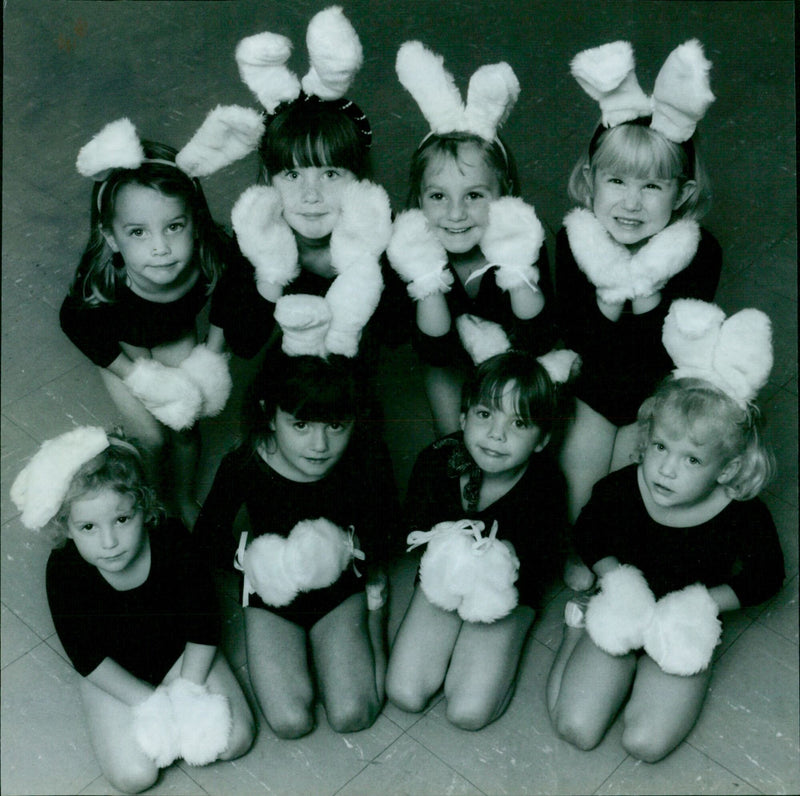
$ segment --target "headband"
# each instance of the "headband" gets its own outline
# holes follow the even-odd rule
[[[82,466],[109,447],[110,443],[105,431],[99,427],[79,427],[43,443],[14,481],[9,496],[20,511],[22,524],[32,530],[39,530],[47,525],[59,511],[73,479]]]
[[[599,103],[602,114],[602,126],[608,128],[650,116],[649,126],[662,134],[669,140],[679,144],[689,140],[715,97],[710,89],[708,75],[712,65],[705,57],[699,40],[691,39],[672,51],[656,77],[652,96],[645,95],[638,82],[635,72],[633,49],[628,41],[616,41],[577,53],[570,65],[571,73],[585,92]]]
[[[512,346],[503,328],[495,322],[470,314],[464,314],[456,317],[456,328],[463,346],[472,359],[475,365],[479,365],[490,357],[511,351]],[[544,368],[552,382],[557,385],[565,383],[575,376],[580,366],[580,358],[578,354],[568,349],[556,349],[536,358],[536,361]]]
[[[256,148],[264,129],[263,120],[256,110],[235,106],[219,106],[210,112],[192,138],[176,155],[175,162],[158,158],[147,158],[133,123],[127,118],[122,118],[108,124],[80,149],[76,162],[76,168],[80,174],[101,183],[97,198],[98,211],[107,179],[117,169],[136,169],[146,163],[159,164],[178,169],[192,179],[209,175],[245,156]]]
[[[366,116],[357,105],[344,97],[363,63],[363,52],[359,37],[339,6],[332,6],[316,14],[309,23],[306,36],[310,65],[309,70],[301,80],[285,66],[293,47],[288,37],[267,31],[239,41],[235,54],[240,76],[266,110],[269,116],[273,116],[295,103],[312,101],[330,104],[333,109],[340,110],[353,121],[365,146],[371,145],[371,130]]]
[[[743,409],[754,400],[758,392],[767,382],[773,362],[770,320],[766,314],[754,308],[744,309],[726,319],[723,311],[716,305],[694,299],[677,299],[672,304],[663,324],[662,341],[676,367],[672,372],[673,378],[698,378],[709,382],[733,399]]]
[[[456,132],[471,133],[489,142],[497,140],[497,130],[506,120],[517,100],[520,90],[519,83],[511,67],[504,62],[480,67],[470,78],[466,103],[462,99],[452,75],[444,69],[444,58],[430,51],[420,41],[409,41],[400,46],[396,59],[396,70],[400,83],[409,91],[431,128],[431,134],[440,135]]]

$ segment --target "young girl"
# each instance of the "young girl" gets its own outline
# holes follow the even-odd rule
[[[578,400],[574,425],[567,434],[561,460],[568,484],[570,522],[574,522],[597,480],[631,461],[637,408],[671,367],[660,342],[661,328],[670,302],[677,297],[713,298],[721,271],[721,251],[714,237],[696,223],[708,209],[709,185],[699,157],[694,134],[695,125],[713,99],[706,76],[710,66],[696,40],[675,49],[658,75],[652,99],[644,95],[635,80],[632,49],[627,42],[617,42],[580,53],[572,62],[572,73],[591,96],[599,100],[604,119],[571,174],[569,196],[582,207],[569,212],[556,241],[556,282],[564,343],[579,353],[584,364],[575,389]]]
[[[90,237],[60,314],[61,327],[77,347],[98,366],[103,381],[127,428],[144,447],[149,476],[155,485],[165,481],[174,491],[175,504],[186,524],[191,525],[198,511],[194,491],[200,439],[195,420],[221,412],[231,388],[226,359],[217,351],[197,342],[197,317],[206,304],[222,271],[228,243],[211,218],[196,173],[206,174],[244,154],[224,149],[236,136],[217,134],[213,164],[204,152],[204,141],[223,125],[228,134],[237,126],[242,136],[257,136],[261,123],[246,108],[218,108],[179,154],[166,145],[139,141],[132,124],[125,118],[107,125],[78,155],[78,171],[96,179],[92,195]],[[171,478],[166,478],[167,460],[172,456]]]
[[[546,587],[561,567],[562,536],[566,523],[564,482],[552,458],[545,452],[555,417],[561,416],[560,391],[543,365],[528,353],[514,351],[491,356],[476,369],[464,386],[460,433],[441,439],[419,454],[411,477],[406,502],[408,527],[432,533],[411,536],[409,542],[432,536],[420,568],[420,579],[392,648],[386,681],[387,697],[402,710],[421,712],[443,683],[449,721],[463,729],[478,730],[501,716],[512,697],[522,648]],[[479,561],[475,575],[467,575],[472,551],[466,550],[466,562],[458,554],[433,549],[443,534],[458,534],[473,533]],[[478,594],[463,586],[467,583],[491,584]],[[512,586],[519,568],[518,595]],[[445,573],[451,566],[455,571],[449,579]],[[489,539],[479,537],[484,528]],[[489,556],[501,559],[491,564]]]
[[[277,351],[265,360],[266,367],[254,383],[245,416],[246,442],[223,459],[196,527],[219,559],[233,561],[237,543],[230,534],[240,508],[247,508],[250,542],[245,549],[246,536],[241,539],[236,565],[245,572],[244,609],[248,665],[251,683],[262,712],[275,733],[284,739],[303,736],[314,728],[315,690],[319,691],[330,725],[339,732],[352,732],[371,726],[383,703],[385,613],[374,592],[380,590],[382,553],[388,547],[396,500],[387,452],[360,427],[353,363],[341,357],[286,356]]]
[[[515,104],[520,89],[512,69],[505,63],[482,67],[472,77],[466,107],[439,58],[416,42],[407,42],[399,49],[396,66],[399,79],[416,100],[432,129],[412,156],[408,207],[416,208],[398,216],[388,254],[392,266],[408,284],[408,293],[416,301],[415,347],[425,366],[425,387],[438,436],[455,432],[459,427],[461,388],[471,364],[456,330],[455,318],[468,313],[501,324],[517,348],[539,354],[551,349],[554,338],[549,312],[544,309],[551,290],[543,230],[533,209],[518,199],[519,185],[512,154],[497,136],[497,129]]]
[[[774,523],[766,506],[756,497],[771,473],[771,459],[761,440],[759,414],[751,401],[767,377],[771,363],[768,319],[756,310],[744,310],[721,325],[722,311],[698,301],[677,301],[666,319],[664,337],[678,368],[640,408],[638,462],[604,478],[596,486],[575,527],[578,550],[599,577],[601,592],[590,600],[584,619],[577,603],[568,604],[564,637],[550,674],[547,697],[550,714],[560,736],[583,750],[597,746],[630,692],[624,715],[623,747],[634,757],[653,763],[670,753],[689,733],[699,714],[711,675],[710,660],[721,631],[717,613],[763,602],[779,590],[784,574],[781,551]],[[702,305],[698,316],[691,304]]]
[[[254,735],[253,718],[241,688],[218,647],[220,635],[213,583],[181,522],[165,518],[151,487],[146,483],[141,452],[121,434],[107,434],[99,427],[81,427],[45,443],[14,482],[11,494],[28,528],[49,531],[55,545],[47,564],[47,597],[58,637],[81,678],[79,688],[92,745],[103,772],[114,787],[125,792],[141,792],[154,784],[161,769],[180,756],[194,766],[239,757],[249,749]]]
[[[369,182],[371,130],[364,112],[344,96],[362,62],[361,44],[353,28],[337,6],[318,13],[309,24],[308,41],[312,70],[300,81],[283,66],[292,48],[287,38],[269,32],[250,37],[239,43],[236,55],[242,77],[267,110],[267,125],[259,146],[261,183],[246,190],[233,208],[232,219],[239,246],[248,261],[231,271],[220,287],[227,313],[220,317],[227,343],[236,354],[251,358],[279,331],[275,322],[277,315],[284,330],[293,323],[298,329],[310,324],[328,325],[321,353],[330,352],[352,357],[367,347],[367,359],[374,358],[374,336],[370,330],[362,347],[361,335],[378,307],[383,287],[380,257],[389,241],[391,218],[388,197],[383,189]],[[289,301],[290,312],[280,298],[295,294],[326,298],[324,303]],[[380,329],[391,336],[398,323],[387,316],[384,323],[371,323],[369,329]],[[337,53],[332,65],[330,53]]]

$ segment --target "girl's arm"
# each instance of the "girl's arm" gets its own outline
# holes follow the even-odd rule
[[[619,560],[613,556],[608,556],[602,559],[601,559],[594,564],[592,568],[597,576],[599,578],[611,571],[621,566]]]
[[[713,600],[717,603],[720,612],[738,610],[741,606],[739,599],[732,588],[726,584],[707,589]]]
[[[416,302],[416,319],[419,330],[424,334],[431,337],[442,337],[450,330],[452,320],[450,312],[444,293],[434,293]]]
[[[180,676],[200,685],[204,684],[212,665],[217,650],[216,646],[187,642],[183,655]]]
[[[217,325],[211,324],[209,327],[207,338],[207,346],[213,352],[221,354],[225,352],[226,348],[225,338],[223,329]]]
[[[119,356],[106,368],[108,370],[119,378],[124,381],[127,376],[131,373],[135,363],[133,359],[123,352],[120,352]]]
[[[543,310],[545,303],[545,298],[542,290],[533,290],[527,285],[523,284],[509,290],[509,294],[512,311],[516,317],[522,320],[527,320],[535,317]]]
[[[85,678],[91,683],[122,702],[130,706],[135,706],[145,701],[153,693],[154,689],[150,684],[137,678],[108,656]]]

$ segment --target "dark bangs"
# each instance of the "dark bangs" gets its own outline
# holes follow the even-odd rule
[[[347,169],[361,180],[369,176],[368,148],[364,144],[355,123],[340,108],[317,100],[293,104],[276,115],[269,123],[259,147],[262,164],[268,178],[283,171],[295,168],[316,167],[331,167]]]

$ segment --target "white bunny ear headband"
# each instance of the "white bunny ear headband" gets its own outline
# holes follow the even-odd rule
[[[633,48],[629,42],[617,41],[580,52],[573,59],[570,65],[571,73],[587,94],[599,102],[602,114],[602,125],[607,128],[645,117],[653,117],[649,126],[677,144],[691,139],[697,125],[715,98],[710,89],[708,76],[711,65],[704,55],[702,46],[698,40],[692,38],[672,51],[657,75],[652,96],[648,97],[640,87],[635,74]]]
[[[511,344],[503,328],[495,322],[469,314],[464,314],[456,317],[456,328],[463,346],[472,359],[475,365],[479,365],[493,356],[512,350]],[[557,385],[563,384],[575,377],[580,366],[580,356],[573,351],[566,349],[553,350],[535,359],[544,368],[553,383]]]
[[[694,299],[677,299],[672,304],[663,324],[662,341],[676,367],[671,374],[676,378],[698,378],[709,382],[728,395],[743,409],[755,399],[758,392],[767,382],[773,362],[770,320],[766,314],[754,308],[743,309],[726,319],[723,311],[716,305]]]
[[[444,67],[443,58],[429,50],[420,41],[409,41],[400,46],[396,59],[396,71],[401,84],[409,91],[431,128],[431,133],[441,135],[456,132],[472,133],[487,141],[495,141],[498,128],[503,124],[516,102],[520,91],[519,83],[511,67],[504,62],[480,67],[472,76],[469,82],[466,104],[462,99],[453,77]]]
[[[32,530],[40,530],[48,524],[60,509],[73,478],[83,465],[109,447],[110,443],[106,433],[101,427],[79,427],[43,443],[14,481],[9,496],[20,511],[22,524]]]
[[[274,33],[266,32],[245,38],[238,44],[235,55],[241,78],[271,116],[284,104],[299,101],[333,102],[353,120],[365,145],[371,144],[371,130],[365,114],[345,96],[363,62],[363,52],[359,37],[339,6],[332,6],[316,14],[309,23],[306,36],[310,65],[309,71],[301,80],[285,66],[293,48],[287,37]]]
[[[81,149],[75,165],[79,173],[103,184],[97,198],[98,209],[105,182],[113,171],[120,169],[136,169],[147,163],[156,163],[179,169],[191,178],[207,176],[245,156],[256,148],[264,129],[263,119],[257,111],[238,106],[219,106],[212,110],[192,138],[178,153],[174,162],[158,158],[147,158],[133,123],[125,117],[108,124]]]

